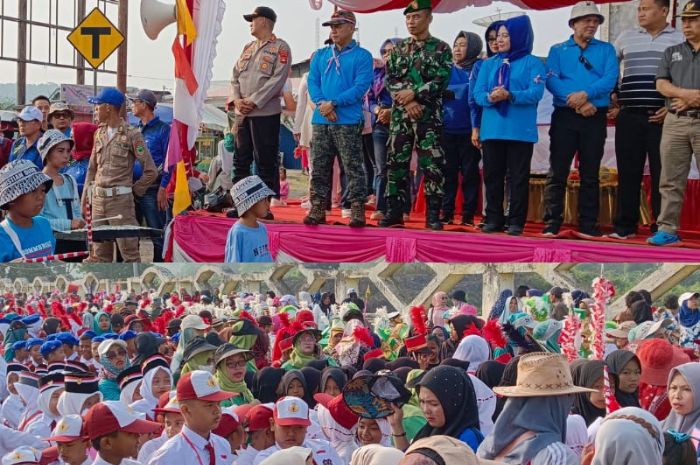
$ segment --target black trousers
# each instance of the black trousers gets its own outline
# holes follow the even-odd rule
[[[279,197],[280,186],[279,175],[279,152],[280,114],[266,116],[248,117],[237,127],[235,137],[236,150],[233,161],[234,175],[233,179],[234,183],[251,175],[251,166],[254,160],[258,174],[265,184]]]
[[[473,219],[477,207],[479,190],[481,183],[481,178],[479,170],[479,163],[481,159],[481,152],[471,142],[469,135],[448,134],[443,132],[442,137],[442,146],[445,154],[444,177],[444,189],[445,193],[442,207],[443,215],[447,217],[453,217],[455,208],[455,200],[457,195],[459,176],[460,172],[462,176],[461,188],[463,194],[462,217]]]
[[[483,166],[486,202],[486,223],[498,226],[504,226],[505,219],[503,206],[504,202],[505,180],[507,175],[509,180],[510,202],[508,215],[509,225],[522,228],[526,223],[529,193],[529,179],[531,160],[533,153],[534,143],[506,140],[488,140],[483,142]]]
[[[606,108],[599,108],[595,115],[587,118],[576,113],[574,109],[558,107],[553,112],[550,129],[550,170],[548,174],[544,197],[545,205],[544,222],[549,226],[559,227],[563,223],[564,200],[568,178],[574,156],[578,152],[580,181],[579,198],[579,229],[596,227],[599,210],[599,173],[607,131]]]
[[[655,113],[656,109],[629,109],[623,108],[618,115],[616,122],[616,132],[615,145],[618,174],[618,183],[616,216],[614,221],[616,233],[625,235],[636,233],[639,221],[640,199],[641,186],[645,163],[648,156],[651,179],[651,207],[654,218],[658,216],[660,211],[661,197],[659,189],[659,183],[661,170],[660,145],[663,125],[649,122],[648,118]]]

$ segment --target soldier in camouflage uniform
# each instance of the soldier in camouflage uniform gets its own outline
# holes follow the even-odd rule
[[[426,227],[437,230],[442,228],[439,217],[443,193],[443,174],[444,154],[440,145],[440,138],[443,121],[442,96],[448,85],[452,60],[451,50],[448,44],[430,35],[429,26],[432,20],[431,0],[415,0],[404,11],[407,27],[411,37],[398,44],[390,56],[387,66],[387,86],[394,100],[391,118],[387,158],[388,177],[387,194],[387,215],[378,224],[385,227],[403,223],[403,208],[410,201],[409,188],[409,168],[414,146],[419,158],[419,165],[424,174],[427,204]]]

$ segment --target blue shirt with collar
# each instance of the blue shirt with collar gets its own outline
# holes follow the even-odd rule
[[[23,136],[15,140],[10,151],[9,162],[20,159],[28,160],[34,162],[39,170],[43,170],[43,162],[40,154],[38,150],[38,139],[29,147],[26,146],[26,137]]]
[[[585,90],[588,96],[588,101],[598,108],[610,106],[610,95],[617,82],[619,74],[619,66],[615,50],[612,44],[594,38],[589,42],[587,47],[583,49],[575,42],[572,35],[567,41],[551,46],[546,63],[547,73],[546,87],[553,94],[555,107],[567,107],[566,101],[569,94]],[[590,69],[586,68],[585,63],[581,63],[581,55],[590,63]]]
[[[317,105],[312,118],[312,124],[331,125],[347,125],[360,124],[364,121],[363,106],[364,97],[373,81],[373,58],[369,51],[360,47],[354,40],[339,53],[335,45],[330,45],[317,51],[311,62],[308,78],[308,89],[312,102]],[[320,114],[318,107],[324,101],[333,101],[337,118],[336,122],[331,122]]]
[[[158,171],[161,175],[160,182],[160,187],[166,188],[170,180],[171,175],[170,171],[164,171],[164,165],[169,142],[170,130],[170,125],[164,122],[156,115],[154,118],[144,125],[141,121],[138,126],[142,134],[147,147],[152,157]]]

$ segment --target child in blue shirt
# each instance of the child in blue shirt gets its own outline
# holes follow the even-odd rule
[[[9,163],[0,170],[0,208],[7,211],[7,216],[0,224],[0,262],[8,262],[19,259],[25,259],[45,257],[54,253],[55,245],[55,240],[49,220],[38,216],[44,205],[46,193],[51,187],[53,183],[52,179],[40,171],[33,162],[21,159]]]
[[[225,263],[262,262],[273,262],[269,247],[269,243],[266,226],[257,220],[266,217],[269,211],[270,199],[275,194],[258,176],[254,175],[245,178],[235,184],[231,190],[233,201],[239,216],[238,220],[228,233],[225,250]]]

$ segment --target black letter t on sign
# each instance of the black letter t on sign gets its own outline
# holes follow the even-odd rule
[[[99,58],[100,46],[100,36],[105,35],[110,35],[112,30],[108,27],[81,27],[80,31],[82,35],[88,35],[92,36],[92,58],[96,59]]]

